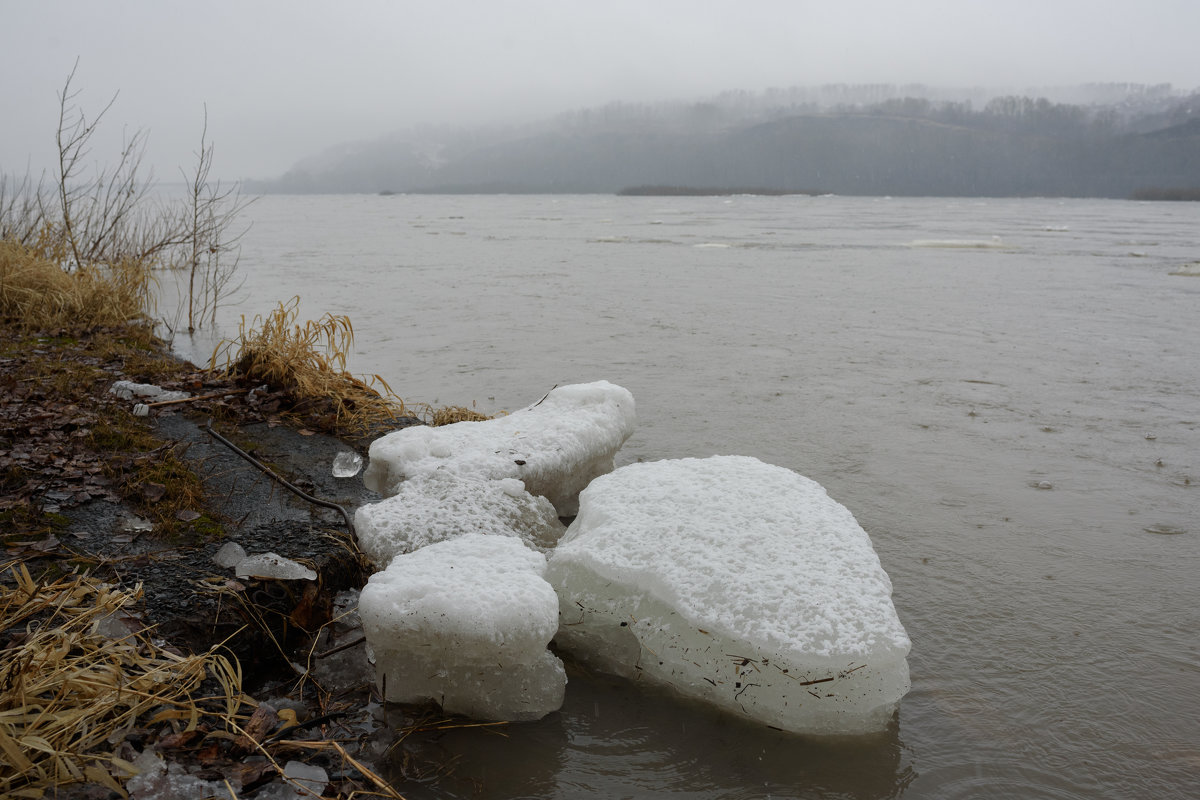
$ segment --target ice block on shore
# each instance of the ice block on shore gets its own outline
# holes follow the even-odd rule
[[[463,477],[484,480],[514,478],[523,482],[529,493],[547,498],[561,516],[572,516],[576,511],[578,493],[595,477],[613,470],[615,453],[631,434],[635,423],[634,399],[628,390],[605,381],[557,387],[531,406],[502,417],[480,422],[462,422],[439,427],[416,426],[394,431],[374,441],[369,448],[370,463],[363,477],[367,487],[387,497],[398,492],[403,481],[436,471],[449,471]]]
[[[747,457],[717,457],[632,464],[597,479],[580,496],[579,514],[549,560],[547,576],[560,596],[561,624],[555,643],[580,659],[608,672],[657,682],[730,711],[787,730],[806,733],[855,734],[884,729],[910,684],[906,657],[911,644],[891,601],[892,586],[865,532],[846,508],[830,498],[820,485],[791,471]]]
[[[546,648],[558,627],[558,598],[544,578],[545,557],[513,537],[473,533],[430,545],[393,559],[386,569],[373,575],[360,595],[359,609],[364,631],[375,658],[378,683],[386,700],[397,702],[437,701],[445,711],[487,720],[529,721],[541,718],[561,707],[567,678],[561,662]]]

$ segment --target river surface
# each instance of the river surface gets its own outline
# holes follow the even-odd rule
[[[894,602],[912,640],[912,687],[887,734],[850,740],[813,740],[735,720],[646,688],[572,673],[563,710],[536,724],[448,732],[381,766],[407,796],[512,798],[1002,798],[1195,797],[1200,785],[1200,281],[1200,268],[1200,205],[1088,200],[976,200],[810,197],[624,198],[601,196],[267,196],[251,206],[242,255],[243,301],[220,314],[222,331],[297,294],[303,318],[348,313],[357,335],[351,370],[382,375],[405,400],[515,411],[560,384],[606,379],[633,391],[640,422],[617,462],[740,453],[793,469],[822,483],[863,524],[894,583]],[[451,759],[450,774],[403,782],[402,775]]]

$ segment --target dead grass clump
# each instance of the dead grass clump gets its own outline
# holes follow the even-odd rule
[[[380,375],[370,375],[368,383],[346,371],[347,357],[353,344],[354,332],[348,316],[327,314],[317,321],[297,322],[299,297],[293,297],[289,302],[280,304],[267,316],[256,316],[249,326],[243,316],[236,339],[223,341],[214,352],[208,369],[289,392],[298,413],[320,420],[323,404],[334,424],[326,426],[335,432],[360,434],[369,431],[377,431],[403,416],[418,417],[433,427],[464,421],[482,421],[492,418],[467,407],[455,406],[435,408],[426,404],[407,405]]]
[[[428,409],[424,416],[425,421],[431,426],[440,426],[467,421],[485,421],[491,419],[491,417],[469,408],[458,406],[448,406]]]
[[[297,322],[299,296],[281,304],[266,317],[256,316],[249,328],[243,316],[236,339],[223,341],[213,353],[209,368],[287,391],[297,404],[327,404],[337,429],[348,431],[364,430],[384,424],[408,413],[404,403],[379,375],[372,375],[370,385],[346,370],[347,357],[353,342],[353,328],[348,316],[327,314],[318,321]]]
[[[23,330],[76,329],[123,324],[146,315],[151,303],[152,276],[147,262],[129,259],[110,264],[97,265],[67,270],[55,244],[42,240],[32,246],[11,238],[0,241],[0,319]]]
[[[12,567],[12,581],[0,585],[0,630],[4,637],[0,663],[0,796],[36,798],[65,784],[95,782],[123,794],[120,784],[138,770],[116,754],[125,733],[137,724],[150,725],[176,720],[192,731],[204,720],[219,719],[231,730],[237,729],[234,720],[243,702],[239,667],[214,652],[193,656],[178,655],[155,644],[145,633],[109,635],[120,629],[122,612],[139,599],[140,588],[126,592],[73,574],[53,581],[34,581],[23,564]],[[213,697],[199,697],[201,687],[220,686]]]

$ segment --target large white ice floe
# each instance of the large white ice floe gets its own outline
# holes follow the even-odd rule
[[[515,536],[538,550],[547,551],[555,545],[565,530],[548,499],[529,494],[520,480],[510,478],[492,481],[483,481],[461,477],[451,472],[436,471],[402,482],[395,495],[381,501],[359,507],[355,515],[355,528],[360,548],[378,567],[385,567],[395,556],[467,533]]]
[[[595,666],[622,675],[649,679],[739,714],[794,732],[848,734],[884,729],[910,684],[906,657],[911,644],[890,600],[892,588],[866,533],[847,509],[830,498],[820,485],[789,470],[746,457],[728,456],[631,464],[596,480],[580,495],[580,512],[549,560],[547,576],[560,596],[561,622],[556,644]]]
[[[513,478],[521,480],[530,493],[548,498],[562,517],[575,514],[578,494],[592,479],[613,469],[613,456],[633,431],[635,420],[634,399],[629,391],[606,381],[557,387],[530,407],[483,422],[462,422],[440,427],[414,426],[395,431],[374,441],[369,448],[370,463],[363,477],[367,487],[388,497],[398,492],[403,481],[435,471],[450,471],[462,477],[486,480]]]
[[[470,533],[394,557],[386,569],[373,575],[360,595],[359,610],[365,635],[375,657],[378,684],[386,700],[396,702],[437,701],[445,711],[488,720],[536,720],[561,707],[567,679],[561,661],[546,649],[558,626],[558,598],[544,578],[546,558],[514,537]]]

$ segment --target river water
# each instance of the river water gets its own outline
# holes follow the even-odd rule
[[[976,798],[1192,797],[1200,783],[1200,276],[1200,246],[1200,205],[1088,200],[977,200],[810,197],[628,198],[601,196],[267,196],[251,206],[242,257],[243,301],[221,313],[223,328],[298,294],[303,318],[348,313],[357,334],[352,371],[382,374],[405,400],[512,410],[535,401],[556,384],[607,379],[634,392],[639,426],[617,462],[740,453],[794,469],[822,483],[866,528],[895,587],[894,603],[913,641],[911,689],[886,735],[841,741],[805,739],[735,720],[649,689],[572,673],[564,709],[537,724],[445,732],[382,765],[409,797]],[[402,776],[453,762],[449,774],[405,781]]]

